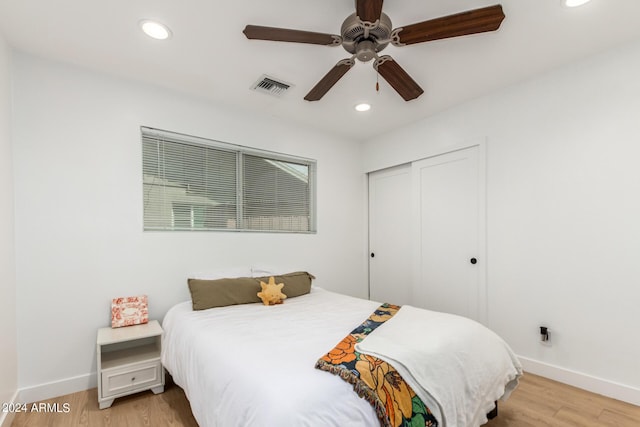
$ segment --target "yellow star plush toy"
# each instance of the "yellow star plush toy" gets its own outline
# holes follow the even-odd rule
[[[262,300],[264,305],[269,305],[280,304],[288,297],[281,291],[284,285],[284,283],[275,284],[275,279],[272,275],[267,283],[260,281],[262,291],[257,293],[257,296]]]

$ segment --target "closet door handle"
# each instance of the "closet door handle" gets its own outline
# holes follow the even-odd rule
[[[370,255],[371,258],[374,258],[375,257],[375,253],[372,252]]]
[[[477,263],[477,259],[475,257],[470,259],[470,263],[474,265]]]

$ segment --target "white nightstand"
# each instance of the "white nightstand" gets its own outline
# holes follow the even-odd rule
[[[155,394],[164,392],[165,376],[160,359],[163,331],[158,322],[154,320],[146,324],[117,328],[102,328],[98,330],[97,339],[97,366],[98,398],[100,410],[111,406],[115,398],[151,389]]]

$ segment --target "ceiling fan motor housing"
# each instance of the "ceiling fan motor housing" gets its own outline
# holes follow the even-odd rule
[[[345,19],[342,25],[341,34],[343,41],[342,45],[348,53],[355,54],[357,59],[363,62],[367,62],[374,58],[377,52],[382,51],[389,43],[390,36],[392,31],[392,23],[390,19],[386,14],[382,13],[378,22],[373,24],[361,21],[355,13]]]

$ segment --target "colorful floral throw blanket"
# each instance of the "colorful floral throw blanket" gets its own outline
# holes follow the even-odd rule
[[[382,426],[387,427],[436,427],[438,423],[432,413],[392,366],[378,358],[357,352],[354,345],[363,340],[366,336],[395,315],[401,307],[395,305],[383,304],[373,312],[371,316],[355,329],[316,363],[316,368],[333,373],[354,386],[355,392],[361,397],[367,400],[375,409]]]

